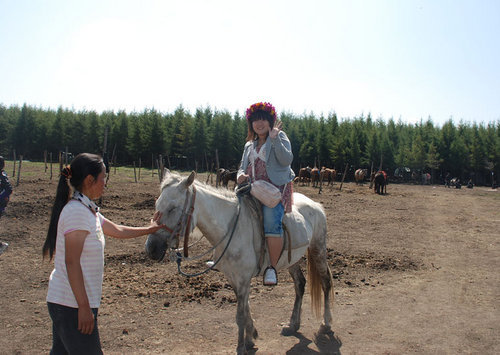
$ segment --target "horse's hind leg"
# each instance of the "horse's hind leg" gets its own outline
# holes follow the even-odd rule
[[[304,292],[305,288],[306,280],[298,262],[290,267],[289,272],[294,282],[295,294],[295,299],[293,311],[291,316],[289,326],[282,328],[282,335],[290,335],[298,331],[300,327],[301,319],[301,309]]]
[[[320,299],[321,295],[319,289],[321,287],[323,294],[323,304],[324,308],[323,317],[323,323],[320,329],[321,332],[327,332],[331,330],[331,326],[332,316],[330,306],[330,302],[333,301],[333,281],[331,271],[328,265],[327,259],[326,246],[319,249],[313,247],[309,249],[308,260],[308,266],[311,279],[310,278],[311,286],[311,302],[314,310],[319,312]]]
[[[322,331],[327,332],[331,330],[332,316],[330,306],[330,295],[333,302],[333,280],[330,268],[328,266],[325,259],[326,269],[326,273],[321,274],[322,283],[322,287],[324,295],[324,312],[323,316],[324,320],[324,324],[322,326]]]

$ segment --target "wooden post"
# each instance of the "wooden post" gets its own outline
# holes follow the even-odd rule
[[[344,171],[341,183],[339,187],[339,192],[342,188],[342,187],[347,171],[349,163],[347,163]]]
[[[16,165],[16,151],[17,150],[13,149],[13,170],[12,177],[15,177]]]
[[[152,154],[152,160],[151,158],[152,165],[151,169],[152,173],[152,177],[154,177],[154,155],[152,152],[151,156]]]
[[[51,151],[49,155],[50,157],[50,180],[52,180],[53,176],[53,167],[52,163],[53,163],[52,157],[52,153]]]
[[[217,148],[215,152],[216,156],[216,175],[217,173],[216,181],[216,187],[218,187],[219,183],[219,170],[220,168],[218,154],[218,150]]]
[[[46,173],[48,168],[47,165],[47,150],[44,150],[44,172]]]
[[[164,167],[163,158],[162,154],[159,154],[159,178],[160,184],[163,179],[163,169]]]
[[[206,151],[204,152],[205,158],[205,162],[206,170],[209,171],[210,171],[207,157]]]
[[[63,164],[62,157],[62,153],[63,152],[59,151],[58,162],[59,160],[59,174],[62,170]]]
[[[17,181],[16,186],[19,186],[21,171],[22,162],[23,158],[23,155],[20,155],[19,160],[18,170]]]
[[[164,154],[166,155],[168,165],[168,169],[171,170],[171,165],[168,153]]]
[[[140,157],[139,158],[139,163],[138,176],[138,180],[140,180],[141,176],[141,169],[142,161]]]
[[[134,171],[134,175],[135,183],[137,183],[137,180],[136,167],[135,161],[133,161]]]

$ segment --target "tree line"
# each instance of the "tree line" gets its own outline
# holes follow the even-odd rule
[[[247,126],[244,113],[213,110],[209,107],[199,108],[193,113],[180,106],[172,113],[163,113],[151,108],[141,112],[107,111],[100,113],[93,111],[68,109],[60,107],[56,110],[39,108],[28,105],[8,107],[0,103],[0,154],[9,158],[13,149],[25,159],[42,160],[44,151],[56,154],[67,149],[70,153],[89,152],[114,154],[115,163],[122,165],[129,165],[140,160],[144,164],[151,164],[160,154],[167,160],[166,165],[176,169],[187,170],[191,169],[206,170],[213,169],[216,153],[221,167],[237,169],[247,134]],[[434,124],[430,118],[415,124],[392,120],[374,119],[369,115],[340,120],[335,113],[317,117],[314,113],[299,115],[282,111],[278,116],[291,142],[294,158],[292,169],[296,171],[305,166],[325,166],[342,170],[347,166],[351,168],[382,168],[392,175],[396,169],[406,167],[421,173],[428,172],[439,178],[448,173],[466,180],[471,176],[476,184],[492,184],[492,179],[500,173],[500,121],[479,124],[462,122],[455,124],[451,118],[440,127]]]

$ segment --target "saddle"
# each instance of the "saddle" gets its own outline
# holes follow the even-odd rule
[[[311,238],[311,232],[306,230],[305,221],[304,217],[293,208],[291,213],[284,214],[282,223],[284,236],[283,247],[279,260],[283,257],[283,253],[287,250],[287,258],[289,264],[292,258],[292,250],[307,246]],[[258,222],[260,234],[258,242],[260,245],[260,253],[257,268],[257,276],[261,273],[267,248],[265,239],[263,222],[262,205],[259,201],[250,194],[250,184],[246,183],[238,185],[235,191],[237,196],[240,198],[240,203],[246,203],[250,209],[254,217]]]

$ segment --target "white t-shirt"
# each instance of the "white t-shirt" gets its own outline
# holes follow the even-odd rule
[[[98,308],[101,300],[104,263],[104,255],[105,239],[102,230],[102,224],[104,217],[99,213],[95,214],[87,207],[80,202],[75,200],[70,200],[64,207],[60,215],[58,223],[55,255],[54,262],[54,269],[51,274],[49,280],[48,292],[46,300],[49,302],[75,308],[79,308],[70,285],[68,278],[65,260],[65,234],[77,230],[84,230],[89,232],[85,240],[80,260],[84,280],[85,288],[89,302],[91,308]]]

